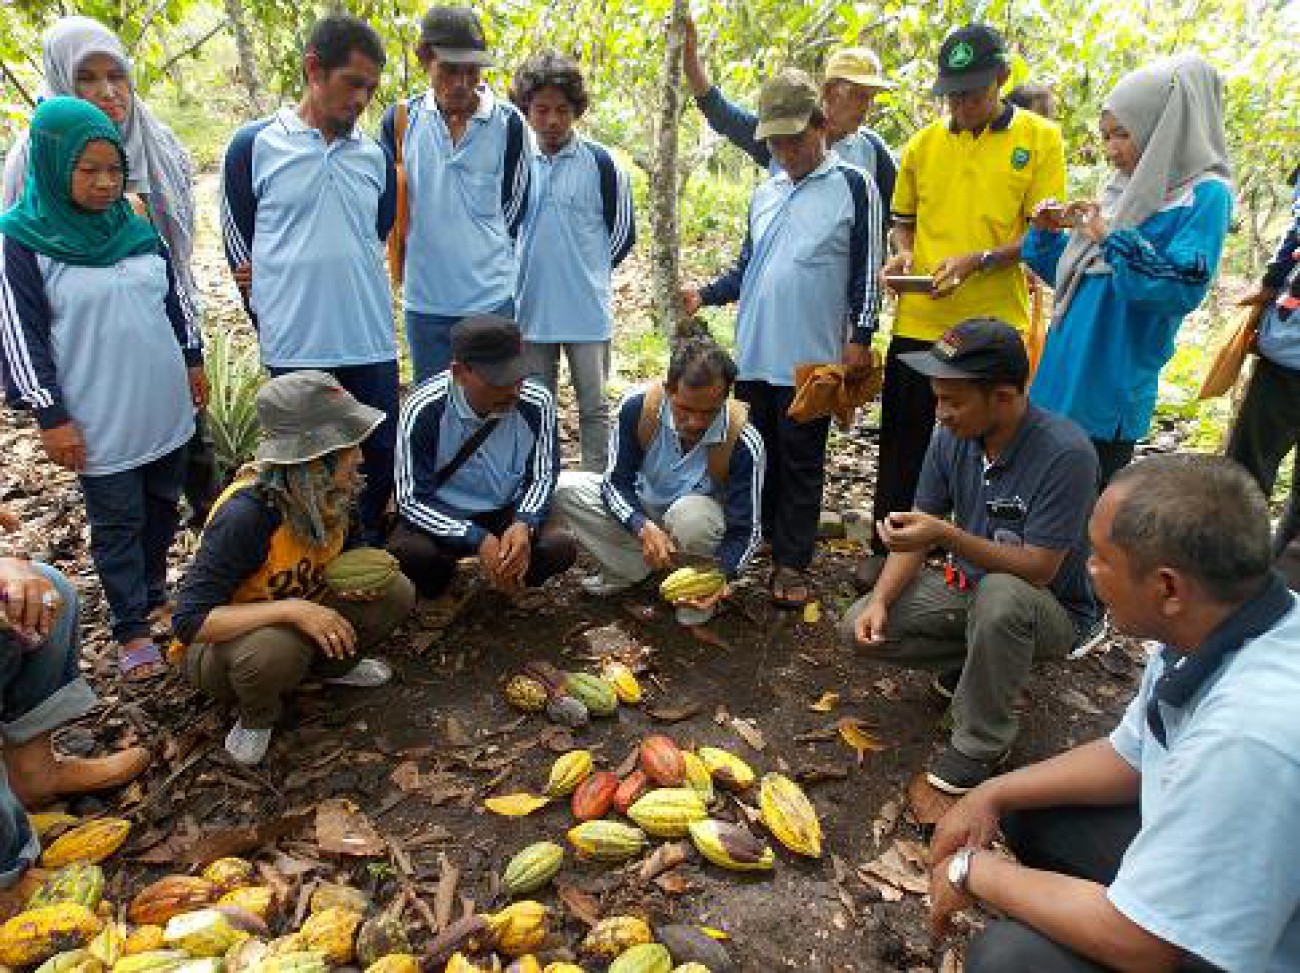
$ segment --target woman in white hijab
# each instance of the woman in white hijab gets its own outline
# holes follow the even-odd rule
[[[1099,125],[1107,159],[1115,170],[1097,200],[1067,205],[1049,200],[1036,210],[1022,249],[1023,260],[1043,279],[1054,283],[1056,310],[1030,396],[1035,405],[1072,418],[1091,436],[1101,461],[1102,484],[1131,460],[1136,440],[1146,434],[1156,403],[1160,370],[1174,353],[1176,335],[1185,317],[1201,304],[1216,273],[1234,204],[1223,124],[1222,86],[1216,70],[1196,54],[1164,58],[1121,79],[1104,103]]]
[[[150,220],[168,246],[183,305],[192,317],[199,317],[201,307],[191,266],[196,218],[191,158],[172,131],[158,119],[133,90],[130,58],[121,40],[99,21],[83,16],[69,16],[54,22],[43,39],[44,97],[64,95],[85,99],[105,112],[121,132],[127,159],[126,193],[136,211]],[[189,450],[184,493],[192,512],[191,525],[200,528],[217,493],[215,462],[200,414]],[[26,132],[19,137],[6,158],[0,189],[0,213],[10,208],[22,195],[27,173],[28,142]]]

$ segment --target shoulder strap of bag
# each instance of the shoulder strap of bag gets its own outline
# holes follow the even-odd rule
[[[647,451],[654,440],[660,425],[659,418],[665,394],[665,390],[662,382],[656,382],[648,387],[644,395],[637,433],[639,442],[643,452]]]
[[[498,425],[499,418],[494,417],[487,420],[470,436],[466,439],[457,452],[447,464],[436,472],[433,477],[433,489],[436,490],[448,481],[482,445]]]
[[[722,442],[717,443],[709,447],[708,466],[710,476],[719,486],[725,486],[729,477],[729,467],[736,444],[748,421],[748,405],[735,399],[729,399],[727,403],[728,417],[727,433]]]
[[[404,98],[397,102],[395,112],[395,164],[399,166],[404,165],[404,143],[409,123],[408,106]]]

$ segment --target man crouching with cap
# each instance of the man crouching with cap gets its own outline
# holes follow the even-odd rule
[[[890,554],[872,593],[852,606],[841,624],[842,638],[869,657],[906,667],[938,670],[935,690],[952,700],[954,726],[950,743],[929,768],[928,783],[947,794],[963,794],[983,782],[1007,753],[1018,731],[1013,705],[1035,659],[1060,658],[1093,629],[1098,613],[1086,573],[1088,519],[1095,501],[1097,461],[1086,434],[1068,420],[1029,405],[1026,393],[1028,357],[1017,331],[1004,322],[988,318],[963,321],[928,349],[901,356],[906,365],[929,378],[936,397],[938,422],[925,457],[913,511],[892,513],[876,527]],[[947,552],[943,574],[924,565],[934,547]]]
[[[571,533],[547,524],[560,463],[554,399],[542,384],[524,378],[528,373],[520,330],[513,321],[493,314],[462,319],[451,331],[452,366],[416,388],[401,410],[396,461],[396,494],[399,518],[388,545],[423,598],[435,598],[449,586],[460,557],[477,554],[486,581],[503,592],[538,586],[575,563],[577,547]]]

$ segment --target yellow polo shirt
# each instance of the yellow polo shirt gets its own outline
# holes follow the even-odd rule
[[[979,134],[952,131],[948,120],[940,120],[915,133],[903,151],[891,205],[895,223],[912,224],[915,232],[913,274],[929,274],[946,257],[1004,247],[1018,240],[1026,231],[1030,214],[1046,198],[1065,198],[1064,149],[1059,127],[1039,115],[1007,105],[999,116]],[[970,317],[995,316],[1022,330],[1029,324],[1028,282],[1019,263],[975,273],[946,298],[915,294],[901,295],[893,332],[899,336],[933,342],[952,326]]]

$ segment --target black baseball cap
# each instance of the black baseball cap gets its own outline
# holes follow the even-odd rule
[[[915,371],[932,378],[1006,381],[1023,387],[1029,375],[1028,355],[1019,332],[1006,322],[993,318],[977,318],[966,320],[947,331],[928,350],[905,353],[899,357]]]
[[[932,93],[937,96],[956,94],[986,88],[996,80],[999,73],[1009,63],[1006,45],[1000,33],[988,25],[975,23],[956,30],[947,37],[940,49],[938,57],[938,77],[932,88]]]
[[[439,61],[452,64],[473,64],[489,67],[493,62],[487,51],[486,41],[480,18],[471,8],[460,6],[433,6],[427,11],[421,21],[420,44],[429,48]]]
[[[451,352],[453,360],[469,367],[490,385],[500,387],[514,385],[531,372],[524,354],[522,335],[518,326],[513,320],[499,315],[486,314],[464,318],[453,327],[451,333]]]

